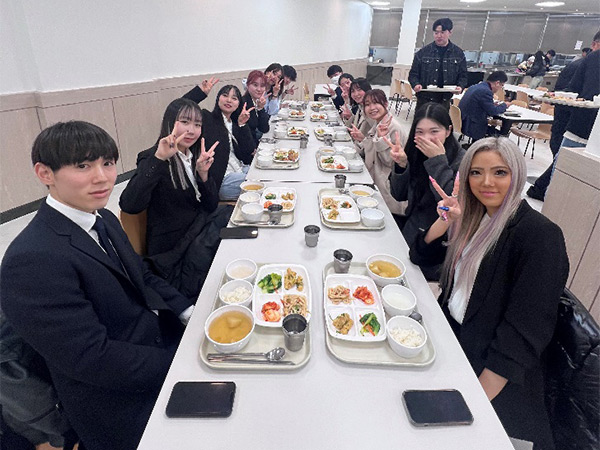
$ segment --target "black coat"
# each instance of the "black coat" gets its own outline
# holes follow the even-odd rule
[[[16,332],[44,358],[61,402],[71,424],[89,450],[132,449],[136,447],[169,368],[183,329],[177,318],[191,303],[167,283],[144,268],[140,258],[133,250],[117,218],[107,210],[98,210],[104,219],[108,234],[125,270],[115,265],[94,239],[79,226],[44,202],[31,222],[9,246],[2,263],[0,282],[1,308]],[[160,310],[159,316],[151,310]]]
[[[552,436],[544,403],[544,384],[542,372],[542,355],[553,334],[557,318],[558,303],[568,276],[569,266],[564,239],[560,228],[528,205],[524,200],[501,235],[494,249],[483,258],[477,274],[462,325],[458,324],[450,315],[446,304],[441,305],[460,343],[477,376],[486,368],[508,379],[508,383],[492,403],[509,436],[544,444],[543,448],[553,448]],[[439,264],[445,257],[446,248],[442,243],[445,237],[440,238],[428,245],[423,242],[424,231],[410,249],[410,260],[418,264]],[[451,290],[444,289],[439,300],[445,299]]]
[[[214,162],[209,170],[209,174],[214,180],[218,189],[220,188],[226,171],[229,159],[229,155],[232,150],[229,143],[229,133],[224,124],[221,112],[218,109],[215,113],[204,109],[202,111],[202,136],[205,140],[205,147],[208,151],[217,140],[219,143],[215,150]],[[238,125],[237,118],[240,112],[232,114],[232,132],[235,139],[232,139],[234,155],[246,165],[251,164],[253,157],[253,153],[256,148],[252,133],[248,124],[242,127]],[[197,103],[199,103],[205,99],[207,95],[198,87],[196,87],[183,96]]]
[[[162,253],[171,250],[181,239],[198,215],[212,213],[218,206],[218,190],[213,178],[209,176],[207,182],[203,183],[200,178],[196,176],[201,199],[197,200],[195,191],[191,185],[187,189],[175,188],[172,181],[168,161],[163,161],[155,157],[157,147],[155,146],[138,154],[136,171],[121,195],[119,204],[123,211],[130,214],[137,214],[147,209],[147,252],[149,256]],[[192,160],[192,167],[195,167],[196,155]]]
[[[269,122],[270,116],[264,109],[258,110],[256,108],[251,112],[247,125],[250,129],[254,140],[255,148],[258,147],[259,141],[259,136],[270,131]],[[240,110],[245,103],[247,109],[254,107],[254,103],[249,93],[247,92],[243,96],[240,105]]]
[[[596,50],[585,57],[582,62],[578,67],[569,84],[567,90],[573,92],[577,92],[580,98],[593,101],[593,97],[600,94],[600,50]],[[571,108],[571,115],[566,130],[584,139],[588,139],[598,114],[598,108]]]

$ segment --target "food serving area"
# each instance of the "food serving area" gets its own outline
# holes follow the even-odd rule
[[[140,443],[140,449],[190,448],[311,449],[339,448],[486,449],[513,449],[508,438],[419,268],[408,261],[408,248],[392,216],[378,192],[373,195],[384,216],[384,226],[377,229],[340,228],[325,222],[320,202],[321,190],[334,188],[334,174],[318,169],[317,151],[324,145],[313,133],[315,125],[308,118],[303,122],[289,121],[288,125],[308,127],[310,135],[307,148],[300,149],[298,140],[280,139],[274,147],[298,149],[300,168],[279,170],[251,168],[247,179],[264,181],[267,187],[293,188],[296,194],[294,210],[285,227],[260,226],[257,239],[222,240],[208,276]],[[228,264],[239,258],[250,258],[259,266],[273,264],[280,268],[295,267],[307,276],[303,292],[308,298],[310,318],[307,337],[301,351],[286,353],[284,360],[293,361],[295,365],[267,364],[221,364],[207,361],[206,352],[216,352],[205,336],[205,322],[212,311],[221,304],[217,296]],[[415,295],[429,343],[425,354],[410,358],[395,357],[386,340],[345,343],[329,333],[324,306],[329,301],[324,286],[324,274],[331,272],[334,251],[341,248],[349,250],[353,256],[349,279],[366,271],[365,261],[374,254],[390,254],[402,261],[406,268],[402,278]],[[173,386],[179,381],[234,381],[237,387],[232,415],[227,418],[167,418],[165,411]],[[470,426],[416,427],[410,423],[402,402],[402,392],[410,389],[458,389],[462,394],[475,419]],[[258,319],[256,328],[245,351],[267,351],[284,343],[280,327],[259,330]],[[305,225],[319,225],[320,231],[317,247],[306,246],[304,229]],[[347,173],[347,183],[373,183],[365,167],[361,173]],[[334,142],[334,147],[347,146],[348,142]]]

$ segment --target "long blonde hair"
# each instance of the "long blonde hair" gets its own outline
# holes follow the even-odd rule
[[[458,200],[462,210],[462,214],[459,220],[451,226],[449,231],[450,239],[445,261],[442,268],[440,284],[445,291],[444,302],[450,296],[449,288],[452,284],[457,264],[461,259],[461,275],[466,277],[467,286],[472,286],[475,280],[479,264],[485,255],[493,249],[502,233],[515,214],[521,202],[521,195],[526,179],[526,165],[520,150],[516,144],[504,137],[490,137],[478,141],[471,146],[463,158],[459,170],[460,176],[460,190]],[[476,197],[470,189],[469,176],[473,158],[476,154],[483,151],[493,151],[499,154],[510,170],[511,174],[511,181],[505,197],[499,209],[471,242],[486,211],[485,207]],[[465,247],[470,244],[469,251],[464,253]]]

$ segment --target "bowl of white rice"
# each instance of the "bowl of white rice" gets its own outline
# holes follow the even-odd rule
[[[417,321],[405,316],[394,316],[386,323],[387,337],[387,341],[394,352],[400,356],[406,358],[414,358],[422,351],[425,346],[427,339],[427,334],[425,330]]]
[[[222,302],[227,305],[239,305],[249,307],[252,299],[253,285],[248,281],[240,279],[235,279],[224,284],[219,291],[219,297]]]

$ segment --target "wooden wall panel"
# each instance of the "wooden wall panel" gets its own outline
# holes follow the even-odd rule
[[[31,161],[31,149],[34,141],[41,129],[36,108],[28,108],[24,109],[0,112],[0,136],[2,136],[2,147],[0,151],[0,178],[1,182],[0,193],[0,206],[2,211],[6,211],[45,196],[47,191],[34,174]]]

